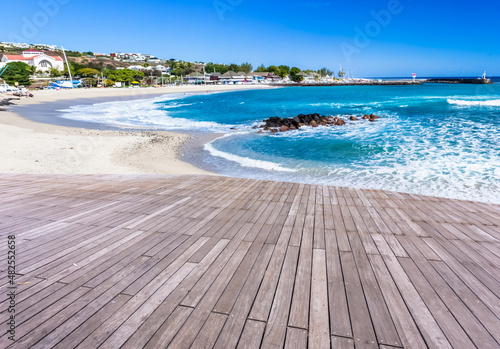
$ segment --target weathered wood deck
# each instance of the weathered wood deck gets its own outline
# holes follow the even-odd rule
[[[142,176],[68,176],[0,175],[0,209],[2,296],[0,305],[1,347],[32,348],[309,348],[500,348],[500,206],[388,192],[207,176],[146,177]],[[7,329],[7,235],[15,235],[17,271],[16,322],[16,343],[9,341],[5,333]]]

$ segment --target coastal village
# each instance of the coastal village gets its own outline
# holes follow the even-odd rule
[[[220,64],[197,62],[189,62],[173,59],[162,59],[150,54],[113,52],[107,53],[84,52],[64,50],[56,45],[16,43],[10,42],[0,42],[0,79],[6,80],[7,84],[27,86],[31,88],[37,88],[58,87],[50,82],[72,78],[78,80],[78,87],[108,87],[176,85],[189,84],[199,85],[216,84],[280,84],[295,83],[310,84],[321,83],[326,84],[349,79],[340,67],[337,77],[333,70],[326,68],[317,71],[309,70],[302,70],[296,67],[291,68],[285,65],[253,68],[250,63],[236,64]],[[12,63],[24,67],[25,71],[11,77],[7,68]],[[362,81],[367,79],[356,79],[356,81]]]

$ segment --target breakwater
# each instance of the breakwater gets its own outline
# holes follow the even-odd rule
[[[424,81],[427,83],[438,83],[457,84],[493,84],[490,79],[480,78],[473,79],[471,78],[437,78],[435,79],[428,79]]]
[[[403,85],[422,85],[424,81],[418,80],[415,81],[411,80],[395,80],[373,81],[366,81],[361,80],[361,81],[338,82],[332,83],[276,83],[271,85],[276,86],[282,86],[287,87],[291,86],[308,87],[314,87],[337,86],[380,86]]]

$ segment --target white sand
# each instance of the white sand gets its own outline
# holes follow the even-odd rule
[[[136,132],[104,131],[58,126],[30,121],[10,111],[0,111],[0,173],[61,174],[212,174],[178,159],[179,146],[190,137],[183,134],[171,132]],[[28,105],[36,110],[36,103],[85,98],[108,97],[118,97],[126,99],[137,96],[158,94],[217,91],[231,91],[245,89],[266,88],[258,86],[197,86],[133,89],[98,89],[54,90],[34,91],[35,98],[24,98],[12,102],[17,105]],[[0,95],[0,99],[8,96]]]

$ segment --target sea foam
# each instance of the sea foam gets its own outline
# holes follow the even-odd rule
[[[227,134],[214,140],[204,145],[204,149],[209,152],[213,156],[219,157],[226,160],[235,162],[244,167],[251,167],[271,171],[292,172],[296,172],[296,170],[284,167],[276,163],[268,161],[253,159],[245,157],[240,156],[226,152],[221,151],[215,148],[213,144],[215,141],[234,135],[232,134]]]
[[[80,105],[72,106],[68,109],[58,110],[60,117],[74,120],[104,124],[122,127],[153,129],[184,130],[199,130],[215,132],[225,132],[234,125],[222,125],[216,122],[204,121],[199,121],[178,117],[171,117],[169,110],[173,109],[186,107],[192,105],[191,103],[185,103],[180,99],[175,103],[166,106],[157,104],[159,102],[181,98],[182,96],[178,95],[172,96],[171,95],[158,97],[151,99],[130,100],[99,103],[88,105]]]
[[[464,106],[478,106],[495,107],[500,106],[500,99],[492,100],[459,100],[447,99],[448,103],[453,105]]]

